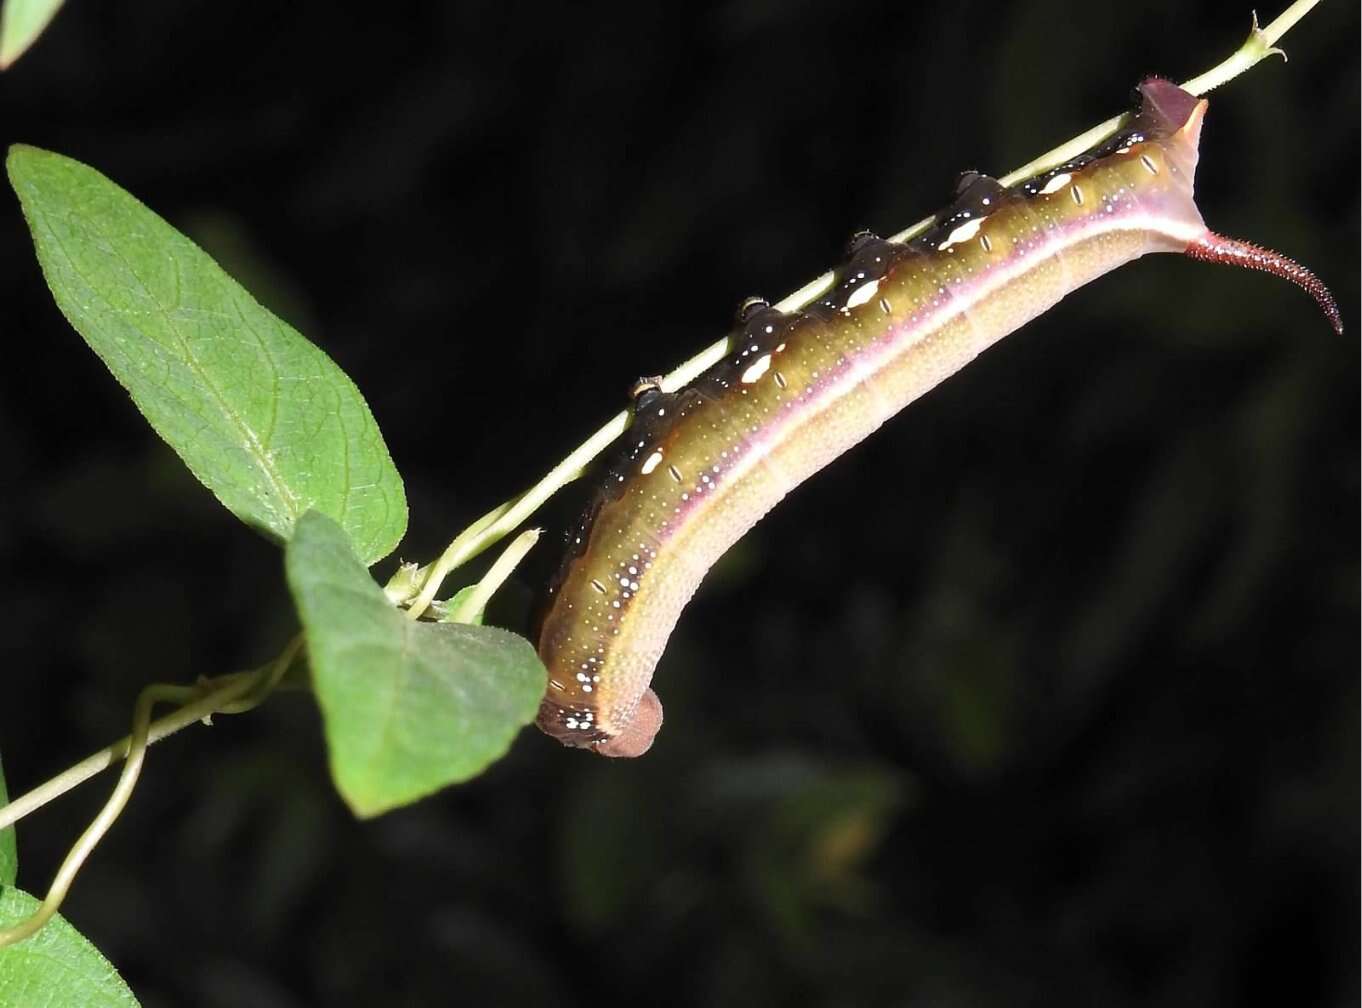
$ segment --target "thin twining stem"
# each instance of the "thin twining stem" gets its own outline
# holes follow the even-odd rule
[[[155,703],[184,701],[194,691],[192,687],[181,687],[158,684],[146,687],[139,696],[135,709],[132,732],[128,739],[127,759],[112,794],[99,813],[73,846],[58,870],[45,899],[34,913],[14,925],[0,930],[0,948],[23,941],[37,932],[56,914],[81,866],[124,808],[138,780],[148,744],[151,708]]]
[[[302,644],[300,636],[293,640],[276,659],[262,669],[229,674],[192,687],[176,687],[189,702],[151,723],[148,728],[147,746],[217,713],[239,713],[256,706],[277,683]],[[128,757],[133,739],[130,735],[102,749],[0,808],[0,829],[7,827],[115,763]]]
[[[143,689],[135,705],[131,734],[0,810],[0,829],[91,776],[118,757],[126,757],[122,772],[108,801],[66,855],[42,903],[32,915],[9,927],[0,929],[0,949],[27,939],[43,927],[58,911],[81,867],[127,804],[140,775],[147,749],[152,742],[214,713],[238,713],[255,707],[275,688],[302,646],[302,636],[295,637],[274,661],[260,670],[229,675],[217,680],[218,685],[204,694],[204,686],[149,685]],[[167,702],[181,703],[182,707],[153,725],[150,717],[154,704]]]

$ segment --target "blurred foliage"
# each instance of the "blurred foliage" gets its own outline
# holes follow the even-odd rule
[[[573,1004],[1338,1004],[1356,1001],[1358,925],[1358,82],[1356,5],[1323,4],[1285,40],[1291,63],[1270,62],[1211,97],[1197,191],[1209,223],[1300,258],[1334,286],[1351,334],[1335,340],[1305,296],[1273,279],[1158,256],[1084,289],[950,380],[787,500],[717,569],[685,614],[657,677],[669,721],[644,760],[605,763],[526,733],[484,779],[362,825],[330,790],[317,717],[287,698],[158,745],[132,807],[87,868],[67,910],[150,1005]],[[746,294],[781,295],[828,266],[856,227],[893,231],[943,203],[957,170],[1005,171],[1119,108],[1141,74],[1192,75],[1234,49],[1247,27],[1247,7],[1173,3],[1083,8],[1061,3],[890,5],[732,3],[581,10],[485,3],[416,5],[385,16],[307,4],[277,12],[266,34],[248,9],[175,2],[73,6],[4,80],[0,112],[12,135],[98,164],[177,224],[225,218],[314,321],[308,331],[363,388],[409,487],[413,524],[402,557],[429,560],[458,528],[529,483],[618,407],[632,378],[664,369],[716,336]],[[275,549],[239,534],[181,474],[50,304],[15,211],[0,220],[6,331],[42,352],[0,373],[0,447],[16,489],[0,497],[0,552],[10,573],[0,726],[11,786],[23,789],[126,730],[127,708],[142,682],[258,665],[294,631]],[[102,795],[98,783],[24,823],[25,877],[44,879]],[[487,620],[525,630],[533,593],[555,563],[550,536]],[[562,530],[578,505],[569,492],[534,521]]]

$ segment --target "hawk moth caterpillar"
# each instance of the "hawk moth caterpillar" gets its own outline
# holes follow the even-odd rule
[[[858,231],[828,291],[803,309],[786,314],[753,297],[741,306],[729,355],[678,392],[664,393],[655,380],[641,379],[633,391],[634,422],[607,455],[603,477],[547,595],[537,646],[549,675],[537,725],[560,742],[610,756],[637,756],[648,750],[662,721],[662,707],[649,682],[679,614],[712,564],[784,495],[993,344],[1088,282],[1149,252],[1167,252],[1269,272],[1290,279],[1314,297],[1337,333],[1343,329],[1333,297],[1313,273],[1278,253],[1209,231],[1192,197],[1199,136],[1207,103],[1165,80],[1150,77],[1138,86],[1140,105],[1128,128],[1083,155],[1010,188],[974,171],[961,175],[953,200],[926,232],[903,244]]]

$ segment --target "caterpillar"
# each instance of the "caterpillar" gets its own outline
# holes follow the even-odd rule
[[[1209,231],[1192,197],[1199,137],[1207,102],[1158,77],[1140,83],[1138,109],[1126,130],[1069,162],[1008,188],[988,176],[968,171],[959,178],[953,200],[918,238],[900,244],[858,231],[827,292],[800,311],[785,313],[754,297],[740,309],[728,355],[684,388],[664,393],[656,380],[641,379],[632,392],[633,423],[605,457],[603,475],[546,595],[537,646],[549,676],[536,723],[561,743],[620,758],[646,753],[662,723],[662,706],[649,683],[678,616],[711,565],[788,492],[997,341],[1050,308],[1067,293],[1148,252],[1167,252],[1269,272],[1293,281],[1313,296],[1337,333],[1343,328],[1334,297],[1313,273],[1281,254]]]

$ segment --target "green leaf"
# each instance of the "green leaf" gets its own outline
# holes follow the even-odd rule
[[[88,166],[52,152],[15,145],[6,164],[30,228],[46,280],[62,312],[131,395],[137,407],[194,473],[234,515],[273,538],[287,542],[299,517],[311,507],[331,516],[345,529],[359,556],[369,564],[391,552],[406,529],[406,505],[402,485],[373,417],[354,383],[320,350],[264,308],[195,245],[125,191]]]
[[[14,885],[17,875],[17,859],[16,836],[14,828],[10,826],[0,830],[0,889]],[[0,809],[9,802],[3,771],[3,763],[0,761]]]
[[[504,630],[473,625],[414,622],[392,605],[352,552],[341,530],[324,515],[310,513],[302,517],[286,555],[287,576],[304,628],[314,688],[322,711],[332,773],[341,794],[359,816],[372,816],[476,775],[504,753],[518,730],[534,717],[545,688],[546,671],[528,641]]]
[[[7,69],[34,43],[61,7],[64,0],[4,0],[4,5],[0,13],[0,70]]]
[[[66,1005],[87,1008],[136,1008],[138,1002],[109,961],[65,919],[58,914],[33,936],[15,945],[0,948],[0,1005],[34,1008],[61,1008]],[[38,910],[40,901],[18,889],[0,887],[0,929],[14,924]]]

